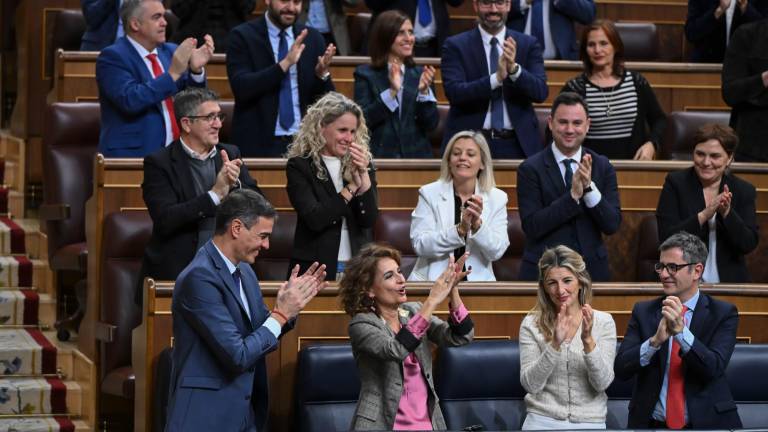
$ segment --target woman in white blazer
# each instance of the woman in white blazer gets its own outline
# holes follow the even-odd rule
[[[434,281],[444,271],[451,255],[458,257],[469,251],[469,257],[464,265],[472,270],[466,278],[471,281],[496,281],[491,264],[503,255],[509,244],[507,229],[507,194],[495,187],[491,155],[487,142],[480,132],[463,131],[454,135],[448,143],[442,157],[440,179],[420,188],[418,203],[412,215],[410,238],[418,259],[408,279]]]

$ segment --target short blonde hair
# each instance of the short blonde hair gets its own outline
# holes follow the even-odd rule
[[[326,141],[322,133],[323,128],[347,113],[353,114],[357,119],[358,123],[354,138],[354,142],[361,146],[370,161],[371,157],[368,131],[362,109],[352,100],[337,92],[328,92],[308,108],[307,113],[302,120],[300,128],[293,141],[287,148],[286,158],[298,157],[311,158],[317,174],[317,178],[324,181],[328,179],[328,174],[323,167],[321,152],[326,145]],[[342,160],[342,169],[343,177],[348,180],[351,178],[351,170],[352,164],[350,155],[346,155]]]
[[[453,147],[458,140],[465,139],[470,139],[476,143],[480,151],[482,164],[485,166],[478,173],[478,184],[481,192],[488,192],[496,186],[493,171],[493,162],[488,144],[482,133],[475,131],[460,131],[451,137],[446,146],[441,161],[440,179],[449,182],[453,181],[450,169],[450,157]]]

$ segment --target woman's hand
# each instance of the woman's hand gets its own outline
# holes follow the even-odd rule
[[[655,155],[655,147],[652,142],[648,141],[639,147],[634,156],[632,160],[653,160]]]
[[[449,259],[449,263],[446,269],[435,281],[430,291],[430,293],[426,301],[428,303],[435,307],[442,303],[450,293],[454,286],[457,285],[460,279],[460,275],[464,274],[454,261],[454,257],[452,255]]]
[[[722,193],[717,196],[717,200],[718,204],[717,211],[723,218],[727,217],[731,209],[732,195],[727,184],[726,184]]]
[[[435,74],[435,68],[428,65],[423,67],[422,73],[419,80],[418,90],[421,94],[426,95],[429,93],[429,89],[433,82]]]
[[[464,279],[471,271],[471,267],[466,269],[464,272],[465,263],[469,256],[469,252],[465,252],[456,262],[455,267],[455,271],[457,274],[454,284],[451,289],[450,296],[451,309],[454,309],[460,306],[462,303],[459,293],[459,289],[458,289],[460,281]]]
[[[595,342],[592,336],[592,331],[594,319],[593,308],[588,304],[582,306],[581,311],[582,315],[581,326],[582,326],[581,333],[581,339],[586,353],[590,353],[595,347]]]
[[[483,206],[483,201],[481,196],[477,195],[471,195],[463,205],[461,213],[461,220],[458,229],[460,237],[466,237],[466,235],[469,231],[476,232],[480,227],[482,223],[481,217]]]
[[[570,322],[569,318],[567,314],[567,306],[563,302],[556,318],[554,333],[553,344],[554,348],[559,351],[560,347],[567,337],[570,331]]]
[[[698,214],[698,220],[700,225],[703,225],[705,223],[715,215],[720,205],[720,195],[718,195],[709,202],[705,204],[705,208],[701,210]]]
[[[399,63],[389,63],[388,75],[390,84],[390,90],[392,98],[396,98],[399,91],[402,85],[403,75]]]
[[[356,143],[352,143],[349,149],[350,157],[352,162],[351,173],[352,178],[350,183],[354,183],[355,189],[355,195],[358,196],[369,190],[371,186],[371,179],[368,171],[369,159],[368,157],[360,145]]]

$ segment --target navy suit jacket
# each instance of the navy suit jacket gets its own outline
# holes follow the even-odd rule
[[[101,52],[96,61],[96,76],[99,92],[101,123],[99,151],[107,157],[143,157],[165,146],[166,132],[162,109],[162,104],[165,99],[174,95],[188,86],[205,86],[205,82],[197,84],[186,71],[175,83],[168,71],[177,44],[163,43],[157,47],[158,58],[165,71],[160,77],[154,78],[139,54],[126,37],[122,37]]]
[[[688,10],[685,25],[685,36],[692,46],[691,55],[692,62],[722,63],[725,55],[726,47],[726,18],[724,13],[718,20],[714,16],[714,11],[719,5],[719,0],[688,0]],[[759,20],[768,16],[768,0],[749,0],[747,10],[743,14],[737,4],[734,10],[733,20],[731,26],[731,36],[740,25]]]
[[[436,102],[417,102],[419,80],[422,72],[422,67],[406,67],[402,85],[403,95],[400,108],[393,112],[385,105],[380,96],[382,92],[390,88],[388,68],[374,69],[369,65],[362,65],[357,67],[354,74],[355,82],[354,100],[362,107],[370,133],[370,149],[375,158],[433,158],[432,148],[427,135],[437,127],[439,119]]]
[[[559,245],[565,245],[578,252],[584,257],[588,271],[594,281],[606,281],[610,279],[608,256],[601,234],[614,234],[620,226],[621,216],[616,174],[608,159],[582,146],[582,154],[590,154],[592,158],[592,180],[603,197],[594,208],[587,208],[582,198],[578,204],[567,189],[551,148],[546,149],[527,159],[519,166],[517,178],[518,203],[522,227],[526,238],[519,280],[538,280],[538,261],[545,249]]]
[[[578,60],[579,56],[577,44],[577,38],[574,28],[574,21],[587,26],[595,19],[596,9],[594,0],[550,0],[549,19],[550,32],[556,49],[556,59]],[[509,27],[519,32],[524,32],[530,8],[521,12],[519,1],[512,0],[507,22]]]
[[[275,56],[268,35],[268,28],[265,16],[236,26],[231,32],[227,54],[227,74],[235,100],[234,113],[232,123],[232,143],[240,147],[243,157],[258,157],[264,154],[260,152],[259,143],[273,140],[278,113],[280,84],[286,73],[275,61]],[[292,29],[296,38],[303,29],[307,28],[309,33],[304,41],[305,48],[297,64],[299,104],[302,117],[306,112],[307,107],[326,92],[334,90],[332,80],[324,81],[316,76],[315,69],[318,57],[323,55],[326,47],[323,36],[318,32],[301,24],[295,24]]]
[[[443,47],[441,70],[444,88],[450,107],[444,138],[443,145],[457,132],[464,130],[477,130],[482,129],[491,98],[490,72],[479,28],[475,28],[448,38]],[[517,44],[516,62],[521,66],[522,72],[515,82],[505,78],[502,86],[504,99],[510,119],[525,155],[529,157],[541,150],[541,140],[538,128],[538,123],[532,103],[542,103],[547,97],[548,91],[541,47],[533,37],[508,29],[505,37],[512,36]]]
[[[700,297],[694,310],[689,329],[696,339],[690,349],[683,357],[685,396],[689,422],[693,429],[739,429],[742,425],[725,374],[726,369],[735,345],[738,322],[738,312],[735,306],[700,292]],[[669,353],[668,343],[664,343],[646,367],[640,367],[640,346],[655,333],[661,318],[662,297],[655,299],[635,304],[628,326],[616,357],[614,366],[616,379],[623,380],[635,379],[632,398],[629,405],[628,428],[647,429],[654,409],[659,397]]]
[[[82,37],[80,51],[99,51],[112,44],[115,40],[118,24],[119,16],[120,0],[81,0],[81,7],[84,18],[86,22],[86,30]]]
[[[239,264],[242,287],[248,300],[251,319],[249,319],[232,276],[211,240],[199,250],[191,263],[179,276],[174,287],[172,307],[174,346],[166,431],[242,431],[262,430],[268,415],[268,393],[265,356],[277,348],[278,340],[263,324],[270,315],[261,295],[259,283],[252,267],[244,263]],[[283,331],[290,329],[292,322]]]

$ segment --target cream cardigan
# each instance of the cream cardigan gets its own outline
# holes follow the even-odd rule
[[[520,377],[521,383],[528,393],[525,397],[527,411],[559,420],[568,420],[572,422],[605,422],[607,410],[607,397],[604,391],[614,379],[613,365],[616,347],[616,331],[615,324],[610,314],[595,310],[592,334],[595,341],[595,348],[588,354],[584,353],[579,328],[570,344],[562,344],[559,351],[555,350],[550,343],[546,342],[536,323],[536,318],[531,314],[527,315],[521,324],[519,337],[521,369]]]

